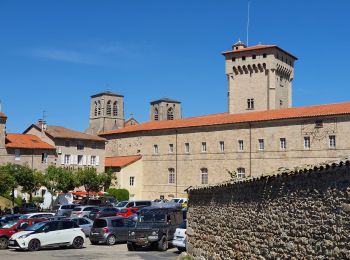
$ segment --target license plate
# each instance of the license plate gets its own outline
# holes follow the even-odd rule
[[[99,233],[90,233],[93,235],[99,235]]]
[[[158,236],[148,236],[148,239],[153,240],[158,240]]]
[[[15,241],[9,241],[10,246],[11,245],[14,245],[15,243]]]

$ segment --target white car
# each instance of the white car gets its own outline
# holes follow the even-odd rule
[[[32,251],[36,251],[42,248],[49,247],[58,247],[71,246],[74,248],[82,248],[85,241],[85,235],[79,226],[72,221],[62,220],[58,221],[40,222],[35,224],[29,227],[24,231],[19,232],[11,236],[9,240],[9,248],[16,249],[22,249]]]
[[[31,213],[25,214],[20,217],[20,219],[25,219],[42,218],[46,218],[55,216],[55,213],[43,212],[38,212],[36,213]]]
[[[172,240],[172,245],[177,248],[180,252],[186,251],[186,221],[184,221],[184,223],[178,228],[176,228],[176,230],[174,234],[174,240]]]

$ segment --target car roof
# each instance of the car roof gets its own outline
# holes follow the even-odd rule
[[[97,219],[104,219],[108,220],[113,219],[125,219],[123,217],[119,216],[112,216],[108,217],[102,217]]]

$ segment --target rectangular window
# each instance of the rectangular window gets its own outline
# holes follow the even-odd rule
[[[190,144],[189,143],[185,143],[185,153],[189,153],[190,151]]]
[[[135,186],[135,177],[134,176],[130,176],[129,181],[129,186]]]
[[[280,138],[280,149],[285,150],[286,148],[286,139],[284,138]]]
[[[237,178],[245,178],[245,168],[240,167],[240,168],[237,169]]]
[[[220,147],[220,152],[223,153],[225,149],[224,146],[224,141],[220,141],[219,143]]]
[[[247,58],[244,56],[242,56],[242,60],[245,60]]]
[[[95,142],[93,142],[91,146],[92,149],[96,149],[97,147],[97,143]]]
[[[232,62],[235,62],[235,57],[232,57]]]
[[[252,97],[251,99],[247,99],[247,109],[249,110],[253,110],[254,108],[254,100]]]
[[[267,54],[265,52],[263,55],[263,58],[266,58],[267,56]]]
[[[311,147],[310,142],[310,137],[309,136],[305,136],[304,139],[304,149],[308,149],[306,150],[310,149],[310,145]]]
[[[201,147],[201,152],[206,152],[207,151],[207,147],[206,142],[202,142]]]
[[[158,152],[158,145],[153,145],[153,154],[158,154],[159,150]]]
[[[169,144],[169,153],[173,153],[174,151],[174,145],[173,144]]]
[[[280,100],[280,106],[283,106],[283,102],[284,101]]]
[[[20,149],[15,149],[15,160],[20,160]]]
[[[243,151],[244,149],[244,145],[243,140],[238,140],[239,150],[239,151]]]
[[[91,156],[90,160],[90,164],[93,165],[97,164],[96,163],[96,156]]]
[[[48,154],[46,153],[42,153],[42,156],[41,161],[43,164],[47,164],[48,160]]]
[[[322,120],[319,120],[315,121],[315,128],[323,128],[323,121]]]
[[[170,184],[174,184],[175,182],[175,172],[174,168],[169,168],[168,171],[168,183]]]
[[[70,155],[65,155],[64,158],[64,164],[66,165],[70,164]]]
[[[83,165],[83,155],[78,155],[77,158],[77,164],[79,165]]]
[[[259,146],[259,150],[264,150],[264,139],[258,139]]]
[[[208,172],[207,168],[202,168],[201,171],[201,184],[208,184]]]
[[[78,141],[77,146],[77,150],[84,150],[84,143],[82,141]]]
[[[329,138],[329,148],[333,148],[332,149],[336,148],[336,136],[334,135],[330,135]]]
[[[70,142],[71,141],[67,140],[65,142],[65,147],[70,147]]]
[[[256,55],[252,55],[252,59],[256,59]]]

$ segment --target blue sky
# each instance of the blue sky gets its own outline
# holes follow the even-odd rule
[[[108,90],[125,95],[125,118],[132,113],[141,122],[149,119],[149,102],[162,97],[168,97],[182,101],[184,117],[223,112],[227,111],[227,86],[222,52],[230,49],[232,44],[239,39],[246,41],[247,0],[218,1],[188,0],[167,1],[163,0],[93,1],[88,0],[32,1],[1,0],[0,5],[0,94],[3,110],[8,117],[7,132],[21,132],[42,116],[42,110],[46,111],[48,123],[83,130],[88,127],[89,95]],[[261,44],[276,44],[298,57],[295,68],[295,78],[293,82],[293,106],[299,106],[350,101],[349,89],[350,51],[350,1],[315,1],[251,0],[249,45]]]

